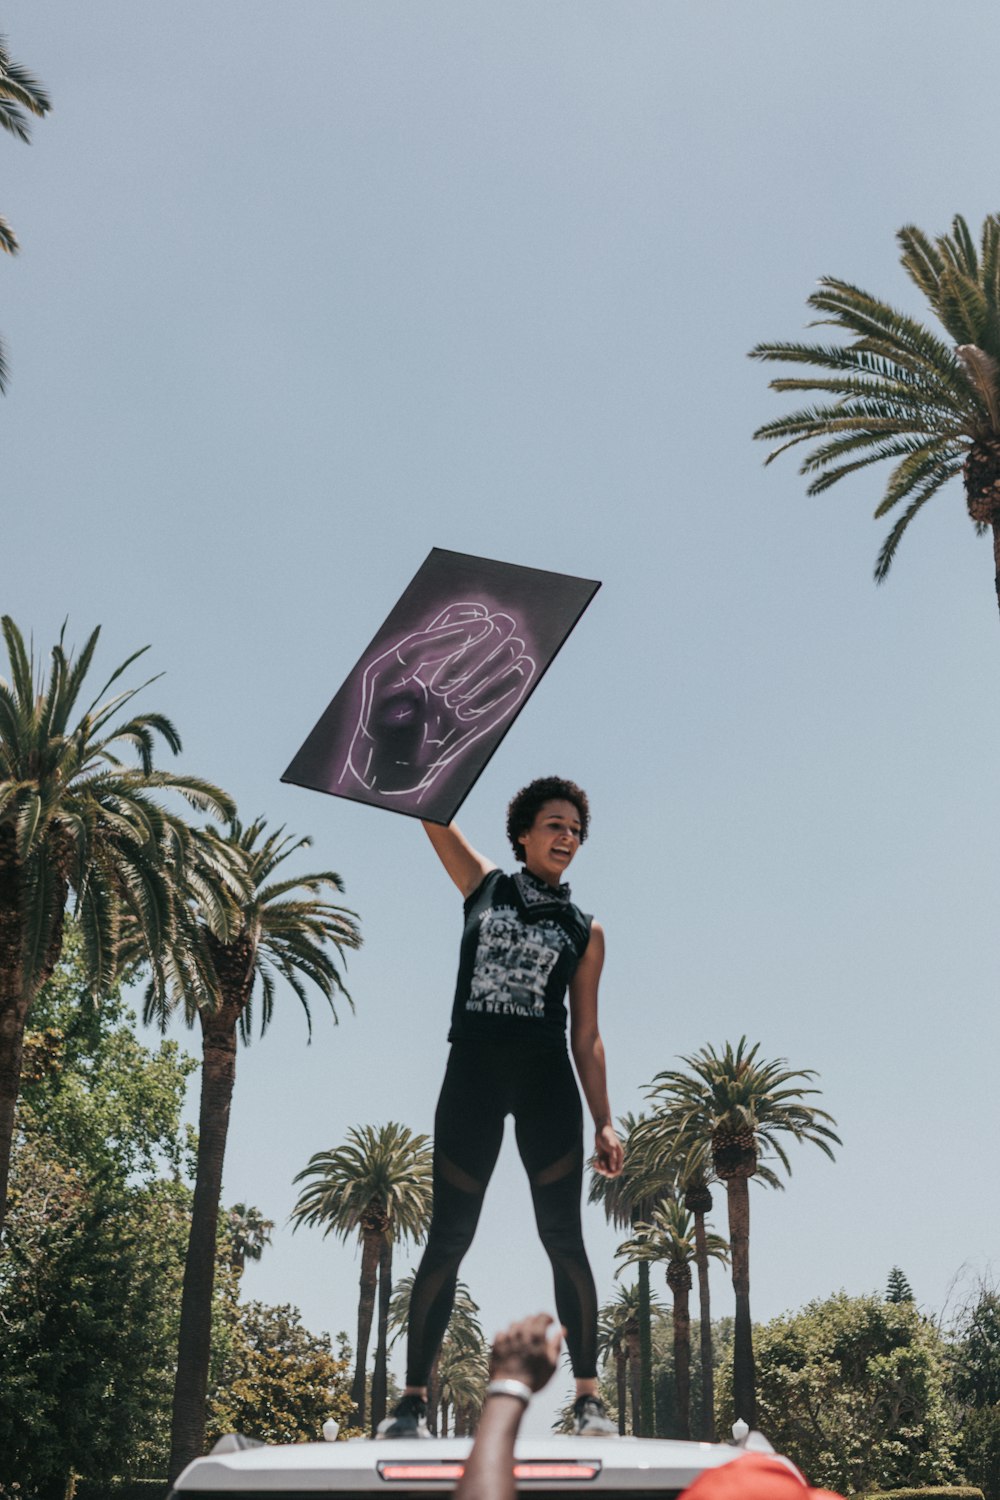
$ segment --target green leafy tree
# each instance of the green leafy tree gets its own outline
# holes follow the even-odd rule
[[[752,358],[814,368],[770,382],[775,391],[817,394],[821,400],[759,427],[754,437],[778,443],[766,460],[798,444],[815,442],[800,471],[812,477],[807,493],[820,494],[843,477],[886,459],[894,464],[875,518],[902,508],[882,547],[874,571],[878,583],[886,577],[903,533],[921,508],[956,475],[962,474],[968,511],[979,532],[992,528],[999,603],[1000,599],[1000,217],[990,214],[983,222],[978,247],[964,219],[956,215],[950,233],[933,239],[912,224],[897,232],[903,269],[928,303],[946,337],[880,299],[839,278],[823,277],[807,304],[819,314],[815,321],[846,334],[846,344],[763,343],[750,352]]]
[[[848,1494],[949,1482],[956,1474],[954,1455],[955,1437],[946,1397],[948,1351],[938,1331],[909,1302],[889,1303],[877,1296],[853,1298],[841,1293],[758,1327],[756,1341],[759,1423],[776,1449],[792,1458],[813,1484]],[[727,1398],[720,1404],[720,1429],[732,1419],[733,1409]]]
[[[377,1291],[381,1290],[371,1417],[372,1433],[385,1414],[392,1247],[395,1241],[420,1240],[429,1225],[432,1187],[432,1157],[427,1135],[415,1135],[395,1121],[384,1126],[351,1128],[344,1145],[313,1155],[294,1181],[309,1184],[302,1188],[292,1215],[295,1225],[323,1225],[324,1235],[334,1233],[344,1241],[357,1232],[362,1249],[355,1375],[351,1391],[359,1427],[366,1427],[365,1372]]]
[[[81,952],[89,990],[96,999],[114,982],[124,962],[142,952],[150,959],[153,985],[162,990],[164,950],[174,936],[194,834],[184,820],[163,808],[154,793],[163,790],[179,793],[193,805],[227,816],[231,806],[225,793],[199,778],[155,771],[152,756],[158,738],[177,753],[181,743],[170,721],[158,713],[133,714],[130,706],[140,688],[109,692],[143,650],[121,663],[78,718],[74,719],[100,633],[95,629],[77,658],[65,649],[62,635],[53,650],[47,682],[14,622],[5,615],[2,628],[10,664],[10,682],[0,677],[0,1228],[5,1212],[11,1147],[26,1025],[41,987],[52,974],[62,952],[65,914],[71,894],[82,941]],[[133,751],[139,760],[135,768],[124,767],[121,757]]]
[[[349,1389],[350,1357],[343,1334],[336,1351],[327,1334],[314,1335],[302,1326],[300,1312],[290,1305],[272,1307],[256,1302],[233,1304],[234,1322],[225,1357],[210,1390],[208,1409],[208,1434],[211,1441],[228,1432],[238,1432],[266,1443],[320,1442],[324,1423],[331,1418],[340,1425],[340,1439],[351,1435],[350,1421],[353,1409]]]
[[[623,1257],[626,1264],[665,1262],[667,1282],[673,1297],[672,1318],[677,1409],[676,1414],[677,1437],[690,1440],[690,1327],[689,1296],[693,1278],[691,1268],[697,1254],[693,1218],[677,1200],[667,1200],[653,1210],[649,1223],[637,1223],[632,1237],[619,1246],[616,1255]],[[706,1254],[727,1263],[729,1256],[727,1243],[719,1235],[709,1234],[706,1238]]]
[[[656,1160],[639,1145],[645,1120],[629,1113],[619,1118],[619,1127],[624,1149],[623,1171],[615,1178],[608,1178],[596,1172],[591,1173],[588,1201],[601,1204],[609,1222],[619,1228],[632,1227],[648,1219],[660,1201],[672,1192],[676,1179],[676,1172],[668,1158]],[[640,1260],[637,1270],[638,1283],[639,1395],[637,1436],[654,1436],[654,1411],[652,1377],[652,1309],[648,1261]]]
[[[975,1299],[962,1311],[955,1333],[956,1363],[954,1386],[959,1399],[969,1407],[991,1407],[1000,1404],[1000,1294],[994,1285],[984,1281],[979,1287]]]
[[[26,69],[11,58],[6,38],[0,37],[0,126],[24,144],[30,142],[30,115],[41,119],[51,110],[51,104],[45,89]],[[7,221],[0,217],[0,250],[10,255],[18,254],[20,247],[18,239]],[[0,343],[0,395],[6,392],[9,374],[4,348]]]
[[[957,1459],[968,1481],[980,1487],[985,1500],[1000,1500],[1000,1406],[974,1408],[966,1415],[957,1439]]]
[[[170,1041],[151,1052],[136,1037],[131,1016],[114,990],[96,1007],[91,1003],[82,937],[69,926],[61,960],[35,1001],[34,1029],[26,1035],[23,1090],[13,1158],[4,1254],[0,1259],[0,1454],[0,1482],[19,1482],[27,1493],[65,1492],[75,1473],[95,1481],[165,1474],[172,1370],[189,1201],[181,1176],[189,1153],[180,1119],[187,1078],[196,1065]]]
[[[983,1280],[962,1310],[952,1333],[952,1388],[960,1415],[959,1456],[968,1478],[981,1486],[988,1500],[1000,1500],[1000,1294],[993,1283]]]
[[[310,1018],[307,982],[320,992],[332,1010],[338,993],[349,1000],[336,962],[346,949],[359,947],[360,936],[354,915],[327,899],[327,891],[342,892],[344,883],[333,871],[287,876],[281,868],[289,857],[312,842],[284,835],[282,828],[268,835],[263,818],[246,827],[233,818],[225,835],[212,830],[203,847],[217,852],[216,868],[241,868],[246,880],[241,894],[228,893],[236,905],[235,917],[221,898],[227,894],[196,865],[189,883],[182,944],[167,968],[168,1004],[184,1008],[190,1025],[197,1018],[202,1038],[202,1067],[196,1178],[182,1297],[169,1472],[170,1481],[204,1449],[213,1297],[221,1187],[239,1037],[248,1044],[252,1033],[255,994],[260,996],[260,1029],[263,1034],[271,1020],[278,981],[291,987]],[[167,1011],[155,984],[147,992],[146,1018]]]
[[[778,1177],[760,1160],[762,1149],[772,1152],[788,1175],[792,1168],[781,1141],[784,1135],[815,1144],[832,1160],[831,1142],[839,1144],[831,1116],[806,1100],[820,1091],[801,1086],[816,1076],[812,1070],[788,1070],[785,1059],[770,1061],[758,1059],[759,1043],[748,1048],[745,1036],[735,1049],[728,1042],[720,1054],[711,1045],[681,1059],[689,1071],[669,1070],[656,1074],[647,1096],[655,1106],[664,1130],[685,1143],[681,1174],[711,1170],[726,1185],[735,1308],[733,1375],[736,1412],[753,1427],[757,1425],[753,1343],[750,1307],[749,1236],[749,1179],[757,1174],[771,1185],[780,1185]]]

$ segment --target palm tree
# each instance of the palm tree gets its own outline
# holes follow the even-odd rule
[[[820,1090],[800,1086],[817,1075],[813,1070],[787,1070],[786,1059],[758,1061],[759,1043],[748,1049],[745,1035],[735,1050],[728,1042],[720,1055],[709,1045],[681,1059],[690,1072],[667,1070],[656,1075],[647,1096],[658,1107],[666,1127],[687,1145],[681,1173],[710,1169],[726,1184],[735,1307],[734,1348],[734,1404],[737,1416],[753,1426],[756,1421],[755,1379],[749,1294],[749,1178],[757,1174],[773,1185],[781,1185],[771,1169],[759,1161],[762,1147],[774,1153],[789,1176],[792,1168],[780,1140],[783,1134],[814,1143],[833,1160],[830,1142],[840,1144],[831,1115],[804,1100]]]
[[[615,1364],[619,1435],[624,1436],[626,1431],[627,1397],[631,1391],[633,1433],[638,1434],[640,1425],[639,1324],[641,1299],[638,1285],[619,1288],[616,1298],[600,1308],[598,1322],[598,1352],[603,1361],[613,1357]],[[651,1310],[660,1310],[654,1298],[648,1297]]]
[[[471,1433],[483,1404],[488,1376],[488,1354],[484,1342],[477,1348],[472,1348],[446,1336],[440,1351],[438,1373],[440,1396],[440,1436],[448,1437],[448,1409],[454,1413],[453,1436],[463,1436]]]
[[[655,1114],[644,1120],[633,1136],[635,1151],[643,1164],[639,1174],[657,1181],[672,1171],[677,1174],[676,1191],[684,1207],[693,1215],[699,1292],[700,1363],[701,1367],[699,1438],[704,1441],[716,1441],[714,1405],[714,1352],[712,1335],[707,1219],[713,1205],[710,1188],[715,1176],[709,1167],[698,1166],[685,1170],[677,1161],[682,1162],[688,1148],[678,1141],[669,1124]]]
[[[612,1180],[592,1171],[588,1201],[601,1203],[609,1222],[619,1228],[630,1227],[649,1218],[656,1204],[672,1190],[674,1175],[669,1166],[657,1175],[648,1154],[639,1152],[636,1142],[640,1140],[644,1117],[636,1118],[630,1113],[619,1118],[620,1133],[624,1146],[624,1166],[620,1175]],[[652,1323],[648,1263],[640,1262],[638,1268],[639,1305],[638,1312],[639,1356],[639,1398],[637,1435],[653,1436],[655,1416],[652,1375]]]
[[[233,807],[227,795],[203,779],[154,771],[153,754],[158,737],[176,754],[181,742],[171,722],[159,713],[132,714],[130,702],[147,683],[108,695],[113,685],[148,647],[134,653],[114,671],[79,717],[74,717],[100,634],[95,628],[77,658],[65,648],[63,633],[52,651],[47,681],[13,621],[5,615],[1,623],[10,665],[11,681],[0,678],[0,1228],[5,1214],[10,1153],[26,1023],[36,995],[61,957],[66,907],[72,892],[86,975],[96,999],[139,951],[151,962],[154,987],[163,992],[165,949],[177,940],[186,868],[196,838],[185,820],[162,807],[154,794],[162,789],[180,794],[196,807],[227,817]],[[138,766],[123,766],[122,754],[135,753]],[[207,870],[213,861],[209,850],[203,856]]]
[[[246,1260],[259,1261],[265,1247],[271,1245],[271,1233],[275,1227],[274,1222],[264,1217],[258,1208],[237,1202],[226,1214],[225,1225],[230,1247],[229,1257],[231,1266],[237,1275],[242,1275]]]
[[[479,1317],[480,1310],[465,1283],[458,1280],[451,1313],[443,1342],[432,1365],[428,1381],[428,1422],[432,1431],[437,1431],[440,1394],[439,1365],[444,1344],[472,1351],[486,1349],[486,1343]],[[388,1323],[392,1336],[389,1342],[391,1348],[407,1331],[409,1320],[409,1313],[414,1277],[412,1273],[397,1282],[393,1288]]]
[[[816,323],[834,326],[849,336],[846,344],[763,343],[751,351],[751,358],[815,367],[817,372],[771,381],[775,391],[820,392],[829,402],[800,409],[760,427],[754,437],[779,443],[766,462],[796,444],[816,441],[800,472],[815,475],[806,492],[817,495],[847,475],[884,459],[896,461],[875,514],[877,519],[903,506],[878,555],[874,578],[883,582],[906,527],[925,503],[953,477],[962,473],[969,514],[979,534],[992,527],[997,593],[1000,604],[1000,215],[990,215],[983,222],[978,249],[963,217],[954,217],[951,233],[932,239],[913,225],[898,231],[902,267],[928,302],[947,339],[875,297],[838,278],[823,277],[807,303],[819,313]]]
[[[680,1175],[678,1186],[683,1207],[694,1216],[695,1256],[699,1287],[699,1324],[701,1383],[700,1441],[716,1442],[714,1399],[714,1353],[712,1333],[709,1274],[709,1234],[705,1220],[713,1205],[710,1185],[714,1178],[711,1172],[701,1168],[696,1168]]]
[[[11,60],[6,39],[0,36],[0,126],[24,143],[30,142],[30,122],[28,114],[41,118],[50,111],[51,103],[42,85],[19,64]],[[11,255],[18,253],[20,246],[14,231],[5,219],[0,218],[0,250]],[[4,350],[0,344],[0,394],[7,392],[8,372]]]
[[[354,915],[325,898],[327,890],[343,891],[342,879],[332,871],[288,876],[276,873],[291,855],[309,846],[312,840],[285,835],[282,828],[268,835],[263,818],[246,827],[233,817],[225,834],[212,829],[206,843],[240,864],[246,880],[235,917],[217,902],[215,889],[198,879],[199,867],[193,869],[186,945],[181,957],[194,953],[192,963],[173,961],[168,970],[169,1000],[185,1009],[190,1025],[196,1016],[202,1033],[202,1075],[196,1176],[182,1293],[169,1474],[170,1479],[203,1450],[218,1220],[230,1109],[235,1079],[238,1036],[247,1044],[252,1034],[254,996],[260,989],[262,1035],[271,1020],[277,980],[284,979],[301,1001],[311,1028],[306,980],[322,993],[337,1021],[334,1000],[339,993],[349,1000],[334,957],[361,944]],[[147,992],[146,1019],[167,1014],[154,989]]]
[[[690,1331],[689,1294],[692,1283],[691,1264],[697,1256],[693,1216],[677,1200],[665,1200],[652,1214],[650,1222],[637,1224],[633,1237],[618,1248],[616,1255],[625,1256],[625,1265],[649,1263],[655,1261],[666,1261],[666,1278],[673,1297],[672,1319],[677,1408],[678,1437],[690,1439]],[[727,1243],[716,1234],[706,1234],[705,1253],[727,1263],[729,1256]]]
[[[391,1285],[391,1248],[394,1240],[419,1240],[429,1224],[431,1202],[431,1151],[427,1135],[413,1135],[407,1127],[391,1122],[382,1127],[351,1128],[344,1145],[314,1155],[293,1181],[312,1180],[302,1189],[292,1215],[296,1225],[324,1224],[324,1235],[334,1232],[344,1241],[357,1230],[362,1250],[355,1376],[351,1396],[358,1413],[358,1425],[365,1426],[365,1370],[378,1281],[384,1288],[385,1320],[380,1319],[375,1368],[385,1368]],[[372,1432],[384,1415],[384,1389],[377,1405],[374,1379],[372,1403]]]

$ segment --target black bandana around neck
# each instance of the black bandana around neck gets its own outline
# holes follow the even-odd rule
[[[525,868],[515,872],[514,878],[526,907],[531,907],[553,902],[560,903],[569,902],[571,897],[571,889],[568,883],[562,883],[557,887],[551,886]]]

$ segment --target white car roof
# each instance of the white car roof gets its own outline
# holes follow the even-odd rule
[[[409,1500],[416,1494],[439,1494],[452,1490],[471,1447],[471,1438],[376,1441],[361,1439],[343,1442],[251,1447],[238,1451],[213,1453],[190,1464],[174,1483],[176,1500],[198,1495],[239,1496],[305,1496],[323,1493],[345,1496],[385,1495],[386,1499]],[[603,1496],[650,1493],[664,1498],[678,1493],[704,1471],[735,1460],[744,1449],[728,1445],[658,1439],[555,1437],[522,1439],[515,1448],[515,1473],[522,1491],[588,1492]],[[770,1448],[755,1433],[749,1446]]]

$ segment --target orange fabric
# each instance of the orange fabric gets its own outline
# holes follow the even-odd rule
[[[811,1489],[783,1463],[771,1455],[756,1453],[747,1453],[722,1466],[705,1471],[683,1493],[681,1500],[806,1500],[843,1500],[833,1492]]]

